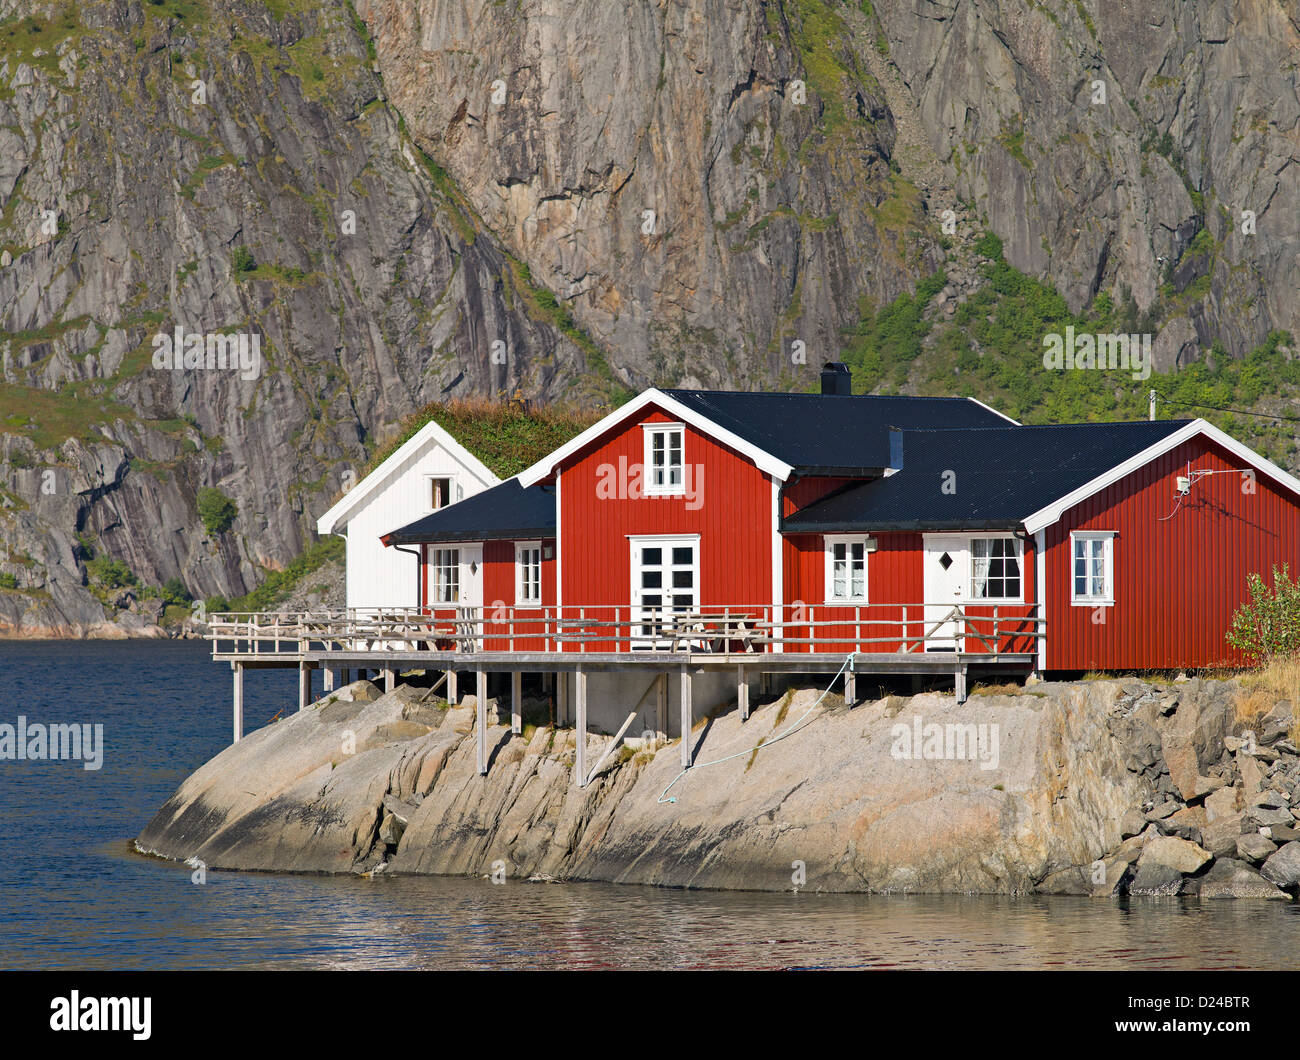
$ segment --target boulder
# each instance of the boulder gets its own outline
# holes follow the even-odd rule
[[[1227,781],[1222,777],[1197,776],[1194,782],[1194,797],[1207,796],[1211,793],[1225,787]]]
[[[1167,800],[1155,806],[1145,814],[1145,820],[1149,822],[1158,822],[1170,817],[1179,810],[1180,804],[1174,800]]]
[[[1208,823],[1205,809],[1200,806],[1184,806],[1159,824],[1165,832],[1196,843],[1201,841],[1203,828]]]
[[[1146,820],[1140,809],[1131,808],[1125,812],[1120,822],[1120,832],[1122,840],[1140,835],[1146,826]]]
[[[1289,896],[1242,861],[1225,858],[1216,861],[1199,881],[1199,896],[1204,899],[1256,899],[1289,900]]]
[[[1281,844],[1296,841],[1300,841],[1300,829],[1286,826],[1269,826],[1267,830],[1268,837],[1276,843]]]
[[[1241,834],[1241,814],[1237,814],[1230,816],[1217,818],[1206,825],[1202,832],[1201,845],[1215,858],[1236,856],[1237,841]]]
[[[1172,836],[1164,836],[1153,840],[1145,846],[1139,864],[1139,872],[1141,867],[1152,863],[1165,866],[1182,874],[1196,873],[1212,856],[1197,844]]]
[[[1246,821],[1253,823],[1256,827],[1278,826],[1278,825],[1290,827],[1294,819],[1290,811],[1285,809],[1276,809],[1264,806],[1252,806],[1245,811],[1243,816]]]
[[[1276,844],[1261,834],[1256,833],[1248,835],[1242,835],[1237,838],[1236,847],[1238,855],[1241,859],[1254,864],[1259,864],[1263,862],[1278,849]]]
[[[1300,842],[1290,842],[1280,848],[1266,860],[1260,871],[1267,880],[1283,888],[1293,887],[1300,883]]]
[[[1137,872],[1128,886],[1128,894],[1138,896],[1171,896],[1179,893],[1183,885],[1183,875],[1178,870],[1155,861],[1149,861],[1144,858],[1139,864]]]
[[[1238,800],[1239,794],[1236,788],[1225,787],[1212,793],[1205,798],[1203,805],[1206,812],[1207,822],[1212,822],[1218,819],[1236,814],[1241,808]]]

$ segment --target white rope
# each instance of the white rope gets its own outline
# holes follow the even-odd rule
[[[852,663],[854,656],[849,654],[824,691],[792,725],[773,739],[761,742],[750,749],[707,762],[692,764],[681,770],[657,799],[657,803],[676,803],[677,797],[665,798],[669,791],[689,771],[719,764],[737,758],[756,753],[791,735],[800,728],[830,691],[836,681]],[[689,738],[689,732],[683,738]]]

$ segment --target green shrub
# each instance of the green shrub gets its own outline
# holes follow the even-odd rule
[[[161,588],[161,598],[166,606],[179,606],[188,607],[193,599],[181,579],[173,577],[165,582]]]
[[[197,492],[197,510],[209,535],[217,536],[229,529],[238,514],[238,508],[234,501],[219,490],[209,487],[204,487]]]
[[[138,579],[124,562],[103,556],[99,556],[87,562],[86,567],[89,574],[103,588],[122,588],[136,585]]]
[[[245,246],[240,245],[232,251],[231,261],[232,269],[235,275],[238,276],[252,272],[257,268],[257,263],[251,251]]]
[[[1226,638],[1229,644],[1251,658],[1265,662],[1279,656],[1300,653],[1300,583],[1290,577],[1289,564],[1283,564],[1280,572],[1276,566],[1272,569],[1272,586],[1266,586],[1262,577],[1253,571],[1247,578],[1249,600],[1234,612]]]
[[[16,590],[18,586],[17,579],[14,574],[8,572],[4,572],[0,574],[0,589]]]

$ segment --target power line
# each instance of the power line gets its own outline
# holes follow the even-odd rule
[[[1167,404],[1178,405],[1184,407],[1206,409],[1259,417],[1289,422],[1300,422],[1300,417],[1272,414],[1236,408],[1189,402],[1157,395],[1160,400]]]

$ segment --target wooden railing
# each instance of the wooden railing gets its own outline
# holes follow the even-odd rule
[[[559,652],[604,653],[643,651],[757,653],[783,652],[884,653],[951,651],[969,654],[1031,654],[1047,630],[1034,604],[896,604],[812,606],[793,604],[776,609],[766,605],[709,607],[695,611],[648,610],[609,606],[521,607],[505,606],[363,609],[277,613],[259,612],[209,614],[207,638],[213,643],[213,657],[299,655],[305,652]]]

